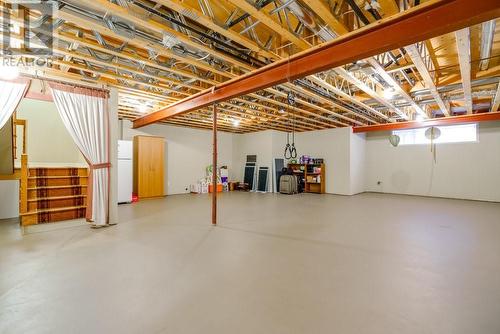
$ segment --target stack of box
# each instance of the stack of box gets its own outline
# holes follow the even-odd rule
[[[197,183],[190,185],[190,193],[208,193],[213,191],[212,182],[212,166],[208,166],[206,169],[207,176],[199,180]],[[222,166],[218,171],[217,180],[218,184],[217,185],[217,192],[225,191],[229,191],[228,170],[227,166]]]

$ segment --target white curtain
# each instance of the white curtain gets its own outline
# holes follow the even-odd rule
[[[109,124],[108,101],[108,93],[103,91],[83,88],[78,88],[55,84],[50,84],[54,101],[63,122],[79,149],[87,161],[90,168],[87,198],[87,220],[98,226],[108,225],[109,197]]]
[[[1,105],[0,114],[0,130],[5,125],[8,120],[12,115],[21,100],[24,96],[28,87],[28,81],[24,82],[18,81],[8,81],[0,80],[0,107]]]

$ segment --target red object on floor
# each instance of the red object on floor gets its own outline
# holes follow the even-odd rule
[[[133,194],[132,197],[132,203],[135,203],[139,201],[139,199],[137,195],[135,194]]]

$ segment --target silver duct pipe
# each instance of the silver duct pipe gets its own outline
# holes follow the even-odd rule
[[[288,16],[288,11],[284,10],[286,11],[283,11],[287,25],[289,31],[294,31],[293,27],[291,25],[290,20]]]
[[[248,18],[244,20],[245,28],[240,34],[243,34],[248,31],[251,38],[260,46],[262,45],[262,42],[260,40],[260,39],[254,29],[257,24],[261,22],[257,20],[253,23]]]
[[[290,5],[292,3],[296,1],[297,0],[289,0],[275,8],[270,11],[269,12],[270,15],[272,15],[276,13]]]
[[[313,14],[309,9],[305,8],[298,3],[292,0],[287,6],[288,10],[290,10],[297,18],[300,22],[318,35],[322,40],[327,41],[337,37],[337,35],[326,27],[322,27],[317,24]]]
[[[213,12],[211,6],[207,0],[198,0],[198,2],[202,11],[204,15],[209,16],[212,20],[215,19],[214,13]]]
[[[473,80],[471,83],[471,86],[474,87],[486,85],[491,84],[497,84],[500,80],[500,76],[496,76],[498,77],[493,77]],[[462,89],[462,84],[449,84],[451,85],[442,86],[437,88],[438,92],[442,93]],[[421,96],[430,95],[430,90],[428,89],[421,89],[423,90],[416,91],[412,93],[411,94],[412,97],[416,97]]]
[[[132,25],[124,21],[120,21],[113,17],[108,15],[103,17],[95,13],[77,6],[65,0],[59,0],[67,5],[64,10],[70,9],[74,14],[95,20],[99,22],[102,22],[117,34],[124,35],[129,38],[135,38],[136,35],[158,45],[164,46],[162,41],[155,37],[143,31],[137,29]],[[207,58],[207,55],[197,53],[188,49],[183,45],[179,44],[172,48],[172,51],[181,56],[189,55],[199,60],[203,60]],[[215,66],[215,61],[209,58],[206,62],[212,66]],[[222,67],[224,65],[217,61],[217,66]]]
[[[128,0],[111,0],[111,2],[116,4],[122,7],[127,8],[129,7],[129,5],[127,1]]]
[[[125,42],[120,46],[118,47],[114,47],[110,45],[105,41],[100,33],[94,30],[92,30],[92,32],[99,44],[107,49],[108,49],[115,52],[121,52],[128,44],[129,43]]]
[[[87,51],[89,55],[98,60],[106,62],[111,62],[115,60],[117,64],[124,64],[126,65],[132,63],[132,65],[143,70],[147,73],[153,71],[155,75],[165,77],[173,77],[169,73],[154,69],[150,70],[146,65],[136,62],[120,59],[116,56],[112,55],[103,56],[98,52],[87,47],[81,49]],[[79,60],[77,56],[77,63],[82,63],[90,70],[97,71],[101,69],[108,71],[109,70],[119,75],[131,77],[138,81],[145,83],[153,84],[160,83],[159,79],[154,79],[149,77],[145,77],[125,70],[117,69],[110,69],[109,67],[102,65],[95,65],[86,60]],[[75,43],[68,43],[64,41],[59,41],[65,44],[69,51],[78,49],[78,45],[75,49]],[[91,78],[94,80],[102,76],[97,74],[91,77],[86,75],[86,77]],[[191,82],[196,81],[196,79],[190,79],[185,82]],[[179,86],[174,89],[179,89],[183,86]],[[65,60],[65,55],[61,55]],[[184,79],[180,78],[180,82]]]

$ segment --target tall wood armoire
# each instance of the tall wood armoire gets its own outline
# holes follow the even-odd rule
[[[165,141],[163,137],[147,136],[134,136],[134,180],[133,189],[139,198],[147,198],[164,196],[164,149]]]

